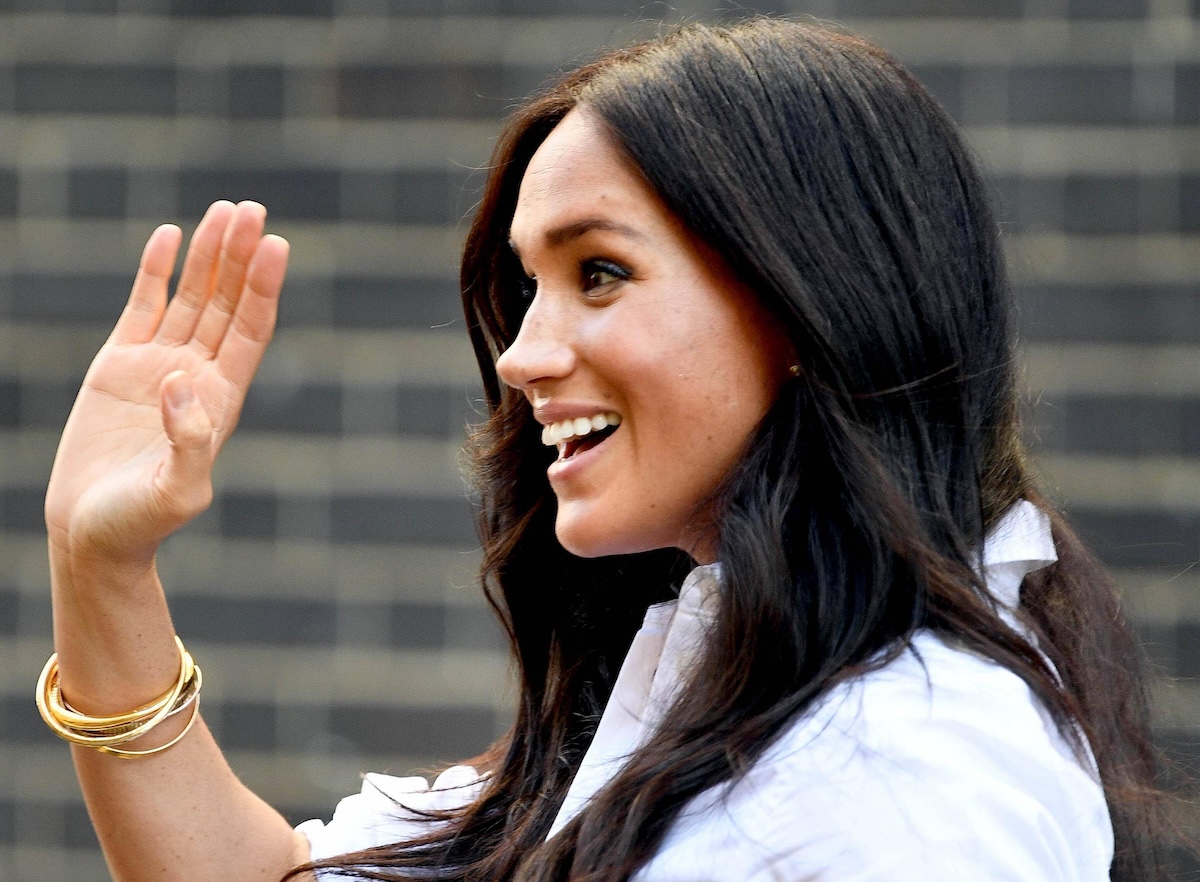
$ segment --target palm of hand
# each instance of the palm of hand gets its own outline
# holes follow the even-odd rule
[[[194,235],[175,298],[167,305],[166,285],[179,245],[179,231],[171,227],[160,228],[149,240],[129,302],[115,330],[90,366],[59,445],[46,502],[46,518],[52,546],[76,553],[149,561],[161,540],[205,508],[211,498],[211,467],[217,452],[235,426],[247,389],[273,330],[278,294],[286,264],[286,243],[276,237],[262,237],[265,213],[255,204],[216,203]],[[171,405],[172,391],[192,400],[181,407]]]

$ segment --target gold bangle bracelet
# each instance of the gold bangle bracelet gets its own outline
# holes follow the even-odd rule
[[[177,636],[176,643],[180,653],[180,673],[175,685],[156,700],[125,714],[94,716],[81,713],[68,705],[61,693],[56,654],[50,657],[39,678],[35,698],[39,712],[49,728],[61,738],[70,742],[122,757],[150,756],[177,744],[192,727],[198,714],[199,692],[202,685],[202,673]],[[141,738],[169,717],[190,707],[191,715],[184,729],[167,743],[144,751],[123,750],[115,746]]]
[[[157,712],[165,705],[170,693],[135,712],[120,715],[103,717],[84,714],[71,706],[62,695],[60,685],[56,678],[51,677],[47,686],[46,700],[54,718],[67,727],[100,732],[105,731],[115,733],[119,729],[138,725]],[[190,698],[191,694],[199,688],[198,680],[199,668],[195,666],[191,656],[184,652],[183,661],[187,674],[183,692],[172,707],[168,715],[178,712]]]
[[[63,701],[56,683],[52,680],[49,687],[48,703],[52,714],[60,724],[78,734],[92,737],[117,736],[127,736],[144,723],[133,721],[116,725],[91,726],[80,723],[89,719],[86,715],[80,714]],[[167,718],[174,716],[187,708],[197,697],[202,685],[202,672],[198,666],[193,666],[193,674],[186,685],[184,691],[169,712]],[[64,708],[72,715],[69,720],[59,708]]]
[[[179,743],[188,733],[192,728],[199,714],[199,698],[197,694],[191,703],[192,712],[186,725],[181,732],[164,744],[156,747],[143,750],[127,750],[110,746],[99,746],[95,748],[104,753],[122,758],[134,758],[150,756],[162,752]]]
[[[46,695],[48,703],[55,711],[54,717],[66,725],[90,728],[99,728],[114,727],[130,723],[139,723],[161,710],[168,702],[171,691],[165,693],[157,699],[127,713],[109,716],[100,716],[84,714],[70,707],[61,697],[57,677],[44,671],[43,675],[47,680]],[[191,667],[191,658],[177,635],[174,639],[181,658],[181,675],[184,668]],[[52,664],[57,666],[57,653],[47,664],[47,670]],[[43,690],[39,681],[39,693]]]

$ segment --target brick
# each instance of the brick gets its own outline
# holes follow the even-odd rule
[[[177,71],[177,105],[176,112],[181,115],[196,116],[226,117],[229,112],[229,79],[227,70],[220,68],[211,68],[196,66],[184,66]],[[237,146],[232,143],[225,154],[225,163],[229,162],[228,158],[238,155]]]
[[[1138,232],[1138,202],[1139,182],[1133,178],[1108,178],[1092,176],[1071,176],[1065,181],[1063,194],[1065,211],[1063,228],[1068,233],[1085,235],[1095,234]]]
[[[18,428],[20,421],[20,387],[16,380],[4,379],[0,381],[0,428],[9,429]]]
[[[1200,300],[1191,284],[1154,284],[1148,282],[1144,284],[1091,285],[1087,284],[1029,285],[1018,289],[1021,312],[1021,332],[1024,339],[1032,341],[1129,343],[1151,345],[1200,343]]]
[[[71,803],[62,805],[62,818],[64,838],[63,844],[69,848],[82,848],[97,849],[99,845],[92,822],[84,805],[77,803]]]
[[[1193,565],[1200,555],[1200,514],[1137,510],[1113,511],[1078,508],[1068,511],[1069,518],[1084,540],[1106,565],[1116,567],[1185,567]]]
[[[239,169],[222,167],[209,169],[187,169],[180,172],[178,179],[178,202],[180,215],[200,216],[215,199],[222,198],[238,201],[251,198],[268,206],[274,219],[337,220],[340,212],[337,171],[325,168],[289,169]]]
[[[286,539],[299,539],[324,542],[328,541],[330,532],[328,500],[322,495],[317,494],[285,495],[280,501],[278,528],[278,537]]]
[[[421,755],[441,758],[450,761],[479,754],[494,738],[495,719],[493,711],[480,708],[438,707],[434,708],[334,705],[329,712],[329,729],[332,735],[348,739],[360,752],[387,755]]]
[[[508,68],[491,65],[420,66],[346,65],[338,71],[336,88],[339,114],[353,118],[446,117],[500,119],[512,109],[513,103],[533,93],[544,81],[549,71],[524,68]]]
[[[10,487],[0,488],[0,529],[20,533],[45,534],[44,508],[44,487]]]
[[[9,845],[13,843],[15,838],[15,816],[18,805],[8,798],[2,798],[0,802],[0,844]]]
[[[1009,75],[1010,95],[1009,113],[1011,122],[1023,124],[1130,124],[1135,122],[1132,93],[1132,72],[1128,67],[1107,65],[1067,66],[1063,65],[1046,65],[1012,69]]]
[[[398,429],[401,433],[438,438],[454,438],[460,434],[461,425],[451,425],[451,412],[450,393],[446,390],[432,389],[421,387],[400,387],[396,394],[396,411],[398,415]]]
[[[121,0],[59,0],[51,7],[55,12],[60,11],[70,13],[110,13],[117,12],[121,5]],[[48,5],[44,0],[4,0],[0,5],[0,11],[11,11],[45,13]]]
[[[389,17],[418,16],[422,17],[439,15],[445,13],[461,14],[473,11],[476,5],[476,0],[387,0],[387,13]]]
[[[1194,678],[1200,675],[1200,622],[1184,621],[1178,623],[1172,628],[1173,634],[1174,664],[1167,669],[1172,676]]]
[[[1024,10],[1023,0],[1000,0],[984,3],[963,3],[956,0],[838,0],[835,13],[838,17],[861,18],[921,16],[934,16],[964,18],[1020,18]],[[804,12],[808,9],[796,8],[796,12]],[[792,4],[798,7],[802,4]]]
[[[17,215],[19,196],[19,178],[16,170],[0,170],[0,217],[13,217]]]
[[[62,744],[45,725],[41,719],[31,698],[23,694],[19,696],[11,695],[0,698],[0,719],[4,724],[5,740],[13,743],[22,744],[58,745]]]
[[[609,0],[599,5],[594,0],[388,0],[387,9],[390,16],[462,15],[517,16],[552,17],[558,15],[599,15],[645,19],[647,15],[654,15],[642,0]],[[757,13],[783,12],[787,4],[781,0],[760,0],[753,5]],[[736,16],[741,18],[744,12]]]
[[[947,112],[956,119],[962,120],[964,109],[964,74],[961,67],[952,65],[918,64],[909,66],[909,69],[933,95]]]
[[[175,71],[173,67],[65,64],[18,64],[15,69],[15,106],[18,113],[171,114],[175,107]]]
[[[257,17],[275,15],[328,17],[333,15],[336,8],[334,0],[257,0],[252,4],[245,3],[244,0],[170,0],[170,11],[176,15],[188,17],[232,17],[250,15]]]
[[[335,326],[350,328],[400,328],[427,329],[449,325],[464,326],[457,280],[430,278],[377,278],[340,275],[334,281],[332,320]]]
[[[1200,175],[1191,174],[1182,177],[1179,183],[1179,206],[1180,210],[1179,227],[1183,233],[1200,233]]]
[[[1006,233],[1020,233],[1061,230],[1064,224],[1064,204],[1063,181],[1055,178],[1029,178],[1005,176],[994,179],[994,184],[998,196],[997,213]]]
[[[1053,400],[1052,405],[1038,411],[1039,433],[1045,448],[1065,452],[1120,456],[1187,455],[1200,454],[1200,399],[1156,398],[1129,396],[1081,396]]]
[[[288,273],[277,319],[277,328],[327,326],[331,323],[334,280],[329,275],[306,274]]]
[[[123,169],[84,168],[72,170],[68,176],[68,211],[71,216],[89,218],[123,218],[126,213],[128,186],[128,173]]]
[[[14,636],[20,634],[19,623],[20,593],[11,589],[0,590],[0,636]]]
[[[53,615],[50,595],[48,591],[34,595],[25,594],[20,598],[17,617],[21,634],[47,635],[52,633],[53,625]]]
[[[466,190],[467,173],[453,173],[442,169],[400,172],[370,172],[352,171],[343,173],[341,184],[341,213],[345,219],[375,222],[425,224],[436,223],[457,223],[469,213],[479,194]]]
[[[239,67],[229,71],[229,81],[228,114],[235,119],[270,119],[282,117],[285,109],[284,72],[278,68],[262,67]]]
[[[262,598],[240,598],[187,596],[172,599],[172,616],[180,633],[188,633],[190,639],[205,639],[230,643],[257,643],[266,645],[289,646],[303,645],[328,646],[334,644],[335,632],[331,627],[337,609],[333,601]]]
[[[224,750],[272,750],[277,748],[277,728],[278,712],[275,705],[256,702],[228,700],[218,703],[205,704],[204,717],[213,726],[220,745]]]
[[[1148,8],[1147,0],[1067,0],[1067,13],[1069,18],[1076,19],[1102,18],[1107,19],[1137,19],[1142,18],[1147,14]]]
[[[292,433],[300,435],[328,435],[341,433],[342,391],[341,386],[322,383],[308,383],[288,384],[259,381],[253,384],[247,396],[240,423],[243,428],[259,432],[276,433]]]
[[[1200,124],[1200,64],[1177,64],[1175,71],[1175,120],[1177,124],[1190,125]],[[1200,4],[1200,0],[1193,1]],[[1200,17],[1199,11],[1196,16]]]
[[[508,640],[494,614],[489,608],[469,608],[455,607],[447,610],[447,646],[475,650],[493,650],[501,652],[508,650]]]
[[[18,394],[21,426],[25,428],[46,428],[60,430],[65,424],[78,391],[82,377],[64,382],[34,381],[22,381]]]
[[[390,496],[337,494],[332,498],[330,512],[334,541],[355,542],[414,542],[453,547],[475,547],[477,543],[471,506],[467,500],[416,498]]]
[[[63,804],[41,801],[27,801],[19,808],[14,819],[14,839],[18,844],[31,845],[53,845],[61,838],[64,832]]]
[[[133,277],[132,267],[130,273],[82,275],[55,273],[18,273],[13,277],[12,312],[14,319],[59,322],[77,325],[91,321],[107,329],[115,322],[128,298]],[[97,342],[97,346],[104,340],[102,335]]]
[[[343,412],[343,422],[344,430],[347,435],[396,435],[399,431],[398,397],[392,385],[373,385],[371,386],[355,386],[346,390]]]
[[[445,645],[447,617],[445,607],[440,605],[408,603],[396,603],[391,605],[388,614],[390,644],[395,648],[418,649],[440,649]]]
[[[218,519],[219,531],[222,536],[248,538],[274,538],[277,532],[279,501],[274,494],[239,491],[230,491],[219,495],[214,504]]]

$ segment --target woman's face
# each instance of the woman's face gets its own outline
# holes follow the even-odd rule
[[[547,473],[558,502],[555,534],[568,551],[589,557],[679,546],[703,563],[713,558],[713,534],[703,506],[735,463],[788,376],[789,346],[781,329],[725,264],[669,211],[595,118],[579,108],[568,114],[536,151],[524,176],[510,230],[512,244],[535,292],[517,338],[496,363],[502,381],[524,392],[543,428],[543,440],[559,450]]]

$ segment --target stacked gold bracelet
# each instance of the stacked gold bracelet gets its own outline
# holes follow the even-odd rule
[[[94,716],[81,713],[70,706],[61,694],[56,653],[50,657],[38,681],[35,699],[42,718],[53,732],[64,740],[124,758],[147,756],[161,752],[175,745],[190,731],[198,715],[199,693],[202,683],[202,672],[176,636],[181,661],[179,679],[170,690],[154,701],[127,713],[109,716]],[[191,712],[187,725],[181,732],[165,744],[147,750],[126,750],[117,746],[142,737],[168,718],[189,708]]]

